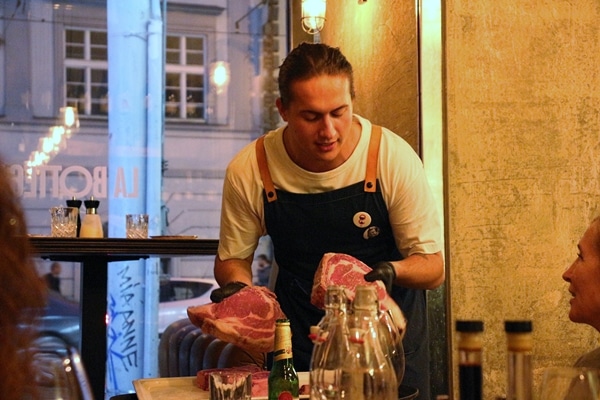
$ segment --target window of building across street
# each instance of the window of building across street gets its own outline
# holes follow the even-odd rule
[[[77,108],[79,115],[101,115],[106,116],[108,112],[108,62],[107,33],[103,31],[70,28],[65,30],[65,61],[66,105]]]

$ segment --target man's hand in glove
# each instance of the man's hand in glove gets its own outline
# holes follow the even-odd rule
[[[388,293],[391,293],[392,285],[396,278],[396,274],[393,266],[390,262],[382,261],[372,266],[372,271],[364,275],[364,279],[369,282],[373,282],[377,280],[381,280],[384,284]]]
[[[219,303],[226,298],[236,293],[243,288],[248,285],[242,282],[234,281],[236,282],[230,282],[225,285],[224,286],[214,290],[211,292],[210,297],[211,301],[215,303]]]

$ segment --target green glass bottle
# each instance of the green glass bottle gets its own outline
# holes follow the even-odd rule
[[[293,360],[290,323],[288,319],[279,319],[276,321],[275,336],[275,342],[273,360],[273,365],[268,378],[268,400],[290,400],[299,398],[299,381],[297,373],[294,367]]]

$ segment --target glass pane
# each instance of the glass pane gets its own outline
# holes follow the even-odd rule
[[[203,38],[194,38],[188,37],[186,40],[186,65],[204,65]]]
[[[91,115],[108,115],[108,71],[104,70],[91,70]]]
[[[204,42],[202,38],[198,38],[188,37],[186,42],[186,46],[188,50],[191,50],[202,51],[204,47],[203,44]]]
[[[166,40],[166,64],[179,64],[180,60],[180,38],[176,36],[168,36]]]
[[[66,78],[67,82],[66,89],[66,93],[67,101],[70,106],[84,107],[85,103],[85,69],[67,68]]]
[[[155,210],[150,235],[178,236],[189,235],[210,239],[218,239],[222,181],[228,161],[242,145],[263,133],[265,108],[263,103],[263,77],[273,76],[274,69],[264,70],[264,58],[283,59],[288,40],[282,0],[277,7],[258,7],[235,28],[236,21],[256,5],[256,0],[178,1],[176,7],[167,7],[161,26],[165,28],[165,44],[147,58],[150,20],[138,27],[128,15],[112,22],[106,4],[137,8],[148,1],[117,0],[101,1],[69,1],[27,0],[25,9],[15,14],[14,1],[0,2],[0,14],[4,15],[0,60],[0,97],[5,99],[0,126],[0,160],[10,167],[27,219],[27,230],[33,236],[47,236],[50,232],[48,209],[74,197],[85,201],[92,196],[101,202],[98,211],[107,237],[121,238],[119,230],[124,223],[124,210],[117,205],[124,200]],[[166,257],[160,259],[161,274],[170,275],[172,281],[186,280],[172,290],[178,300],[170,303],[178,318],[185,318],[187,306],[210,302],[209,293],[217,286],[213,274],[214,254],[187,257]],[[61,297],[79,305],[82,297],[89,301],[90,292],[82,289],[85,279],[80,263],[62,259]],[[137,335],[165,331],[163,303],[156,315],[136,315],[132,331]],[[132,268],[132,304],[146,304],[158,298],[158,290],[141,293],[137,281],[141,268]],[[208,84],[211,63],[223,64],[231,82],[219,88]],[[67,326],[78,344],[80,329],[78,316],[59,315],[60,326]],[[123,335],[116,337],[115,349],[129,349],[128,344],[137,343],[139,369],[146,360],[137,336],[126,344]],[[124,361],[108,351],[105,360],[94,360],[89,371],[93,377],[102,365],[113,366]],[[126,50],[115,59],[108,60],[109,47],[118,39]],[[48,272],[51,262],[44,258],[35,260],[40,276]],[[109,113],[109,98],[133,116]],[[124,325],[117,315],[109,313],[112,319],[107,323],[120,334]],[[73,116],[75,110],[78,124],[65,127],[66,115]],[[100,391],[115,383],[109,379],[98,379]],[[54,138],[56,143],[47,154],[39,151]],[[147,65],[157,67],[151,80],[143,81],[148,74]],[[266,23],[276,27],[267,38],[263,34]],[[225,9],[217,14],[212,6],[197,6],[214,3]],[[115,151],[114,138],[128,141]],[[121,67],[121,60],[137,67],[133,71]],[[156,98],[149,98],[147,89],[157,87]],[[152,105],[153,128],[146,116]],[[253,118],[232,118],[233,111]],[[110,276],[107,290],[118,287]],[[56,56],[51,63],[46,59],[49,51]],[[128,377],[119,389],[132,384]],[[115,36],[116,31],[136,33]],[[121,267],[115,263],[109,274]],[[201,285],[195,282],[201,279],[209,281]],[[86,208],[82,204],[81,213],[85,217]]]
[[[93,60],[107,60],[108,56],[107,55],[107,37],[105,32],[96,32],[92,31],[90,34],[91,49],[90,54],[90,58]]]
[[[186,86],[189,88],[202,88],[204,85],[204,77],[203,75],[191,74],[187,74],[186,79]]]
[[[68,30],[65,32],[66,44],[66,58],[75,59],[83,59],[85,55],[84,50],[84,32],[77,30]]]

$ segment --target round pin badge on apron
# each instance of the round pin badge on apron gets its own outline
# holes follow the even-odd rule
[[[371,216],[366,212],[362,211],[358,211],[353,217],[353,222],[357,227],[362,228],[368,227],[371,224],[372,220]]]
[[[366,240],[373,238],[379,235],[380,231],[380,228],[376,226],[370,226],[364,231],[363,236]]]

